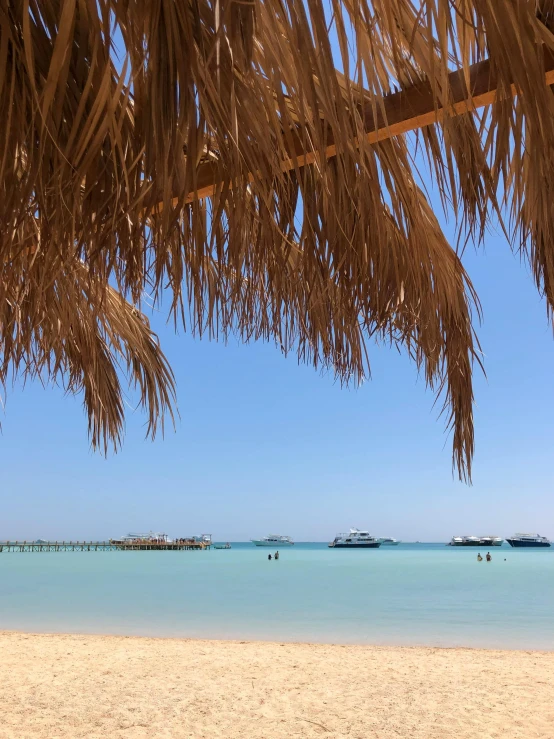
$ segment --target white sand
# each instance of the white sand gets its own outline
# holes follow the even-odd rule
[[[212,738],[280,739],[287,737],[442,739],[449,736],[458,739],[554,738],[554,653],[423,648],[405,648],[233,642],[64,635],[36,635],[0,632],[0,739],[106,739],[148,739]]]

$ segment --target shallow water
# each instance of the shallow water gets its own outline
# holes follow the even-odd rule
[[[554,548],[515,550],[506,545],[491,550],[493,562],[476,563],[477,549],[447,547],[442,544],[405,544],[373,550],[332,550],[324,544],[300,544],[282,550],[279,562],[267,560],[268,549],[234,543],[232,549],[201,552],[112,552],[0,553],[0,629],[51,632],[100,633],[139,635],[380,644],[413,644],[530,649],[554,649]]]

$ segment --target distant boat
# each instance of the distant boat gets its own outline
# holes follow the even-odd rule
[[[489,536],[482,536],[478,537],[474,536],[454,536],[449,543],[449,546],[479,546],[483,547],[500,546],[504,543],[502,538],[488,535]]]
[[[331,548],[378,548],[381,546],[381,542],[369,534],[369,532],[352,528],[348,534],[338,534],[332,542],[328,546]]]
[[[401,543],[400,541],[393,538],[389,538],[385,537],[386,538],[377,538],[377,540],[381,545],[390,546],[395,546]]]
[[[482,546],[502,546],[504,541],[501,537],[489,536],[481,536],[480,539]]]
[[[251,540],[256,546],[269,547],[275,547],[294,546],[294,541],[288,536],[271,534],[258,540]]]
[[[214,545],[214,549],[223,550],[227,549],[231,549],[231,544],[227,542],[227,543],[223,545],[223,544]]]
[[[454,536],[449,543],[450,546],[480,546],[480,538],[473,536]]]
[[[537,534],[515,534],[506,540],[511,546],[516,548],[525,547],[529,548],[532,547],[536,548],[541,547],[550,547],[551,543],[548,538]]]

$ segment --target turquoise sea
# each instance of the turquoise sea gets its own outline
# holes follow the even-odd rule
[[[269,550],[238,542],[231,549],[200,552],[112,552],[0,553],[0,629],[47,632],[61,632],[318,642],[454,646],[530,649],[554,649],[554,548],[515,550],[506,545],[491,550],[493,562],[476,562],[477,549],[447,547],[442,544],[405,544],[373,550],[332,550],[325,544],[299,544],[282,550],[279,562],[266,560]]]

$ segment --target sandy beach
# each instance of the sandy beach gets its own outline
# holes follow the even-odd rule
[[[191,640],[68,635],[42,635],[1,632],[2,679],[0,683],[0,739],[101,739],[238,737],[277,739],[288,737],[422,738],[550,738],[554,736],[554,653],[458,649],[379,647]]]

